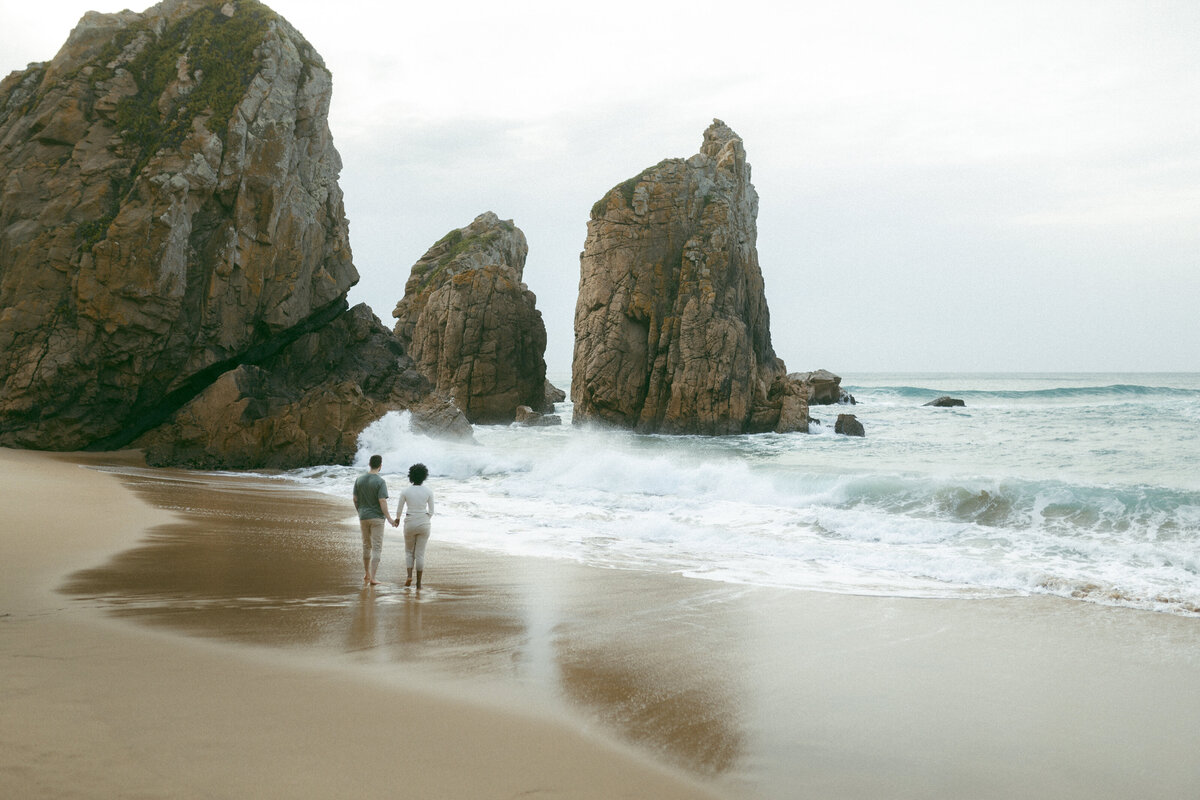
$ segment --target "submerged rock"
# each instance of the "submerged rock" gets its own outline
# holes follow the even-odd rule
[[[807,430],[807,390],[789,376],[770,344],[769,315],[756,248],[757,199],[741,138],[722,122],[716,119],[705,132],[700,152],[687,159],[667,159],[610,190],[593,208],[581,260],[580,288],[575,317],[575,344],[571,393],[576,421],[597,421],[645,432],[716,434]]]
[[[965,401],[947,396],[942,396],[923,404],[923,406],[932,407],[965,407]]]
[[[412,268],[403,297],[394,310],[396,334],[409,351],[419,369],[441,394],[451,396],[473,423],[512,423],[519,405],[541,408],[546,404],[545,353],[546,335],[541,313],[535,307],[536,298],[521,280],[528,247],[523,233],[509,220],[503,221],[489,211],[465,227],[450,232],[425,253]]]
[[[338,177],[341,165],[327,122],[332,83],[320,55],[289,23],[255,0],[166,0],[143,13],[86,14],[54,59],[11,74],[0,87],[0,445],[62,450],[121,448],[165,423],[169,427],[146,439],[157,461],[175,463],[295,465],[344,457],[351,429],[385,405],[389,392],[366,387],[375,376],[335,370],[357,360],[340,349],[309,354],[332,371],[291,384],[294,369],[280,367],[313,336],[340,339],[359,322],[348,319],[346,293],[356,281]],[[234,419],[253,421],[245,431],[234,431]],[[270,408],[283,415],[273,430]],[[405,398],[416,389],[406,377]]]

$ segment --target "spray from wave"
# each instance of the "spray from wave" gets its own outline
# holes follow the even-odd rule
[[[569,559],[598,566],[666,571],[710,580],[837,591],[934,597],[1046,593],[1179,613],[1200,613],[1200,490],[1129,480],[1123,465],[1106,481],[1078,479],[1056,466],[1064,451],[1120,464],[1118,441],[1101,448],[1062,437],[1039,439],[1024,428],[1039,419],[1020,398],[1040,397],[1044,407],[1055,407],[1054,397],[1085,397],[1090,393],[1051,387],[1018,391],[1013,414],[961,417],[913,412],[889,429],[884,404],[860,406],[878,415],[865,442],[834,436],[773,435],[722,437],[646,436],[568,426],[540,429],[493,426],[477,427],[478,445],[436,441],[411,433],[407,414],[390,414],[363,432],[355,467],[362,469],[371,452],[384,455],[384,473],[398,480],[413,461],[428,464],[439,499],[439,538],[519,557]],[[988,470],[894,468],[940,455],[926,446],[930,430],[912,422],[917,413],[942,437],[959,436],[968,450],[986,449]],[[1129,385],[1115,382],[1092,388],[1093,399],[1143,395],[1159,403],[1200,403],[1200,391],[1126,390]],[[293,476],[322,489],[342,494],[352,470],[325,468]],[[1023,436],[1018,471],[998,457],[1012,432]]]

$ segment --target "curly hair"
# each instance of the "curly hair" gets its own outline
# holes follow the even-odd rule
[[[421,485],[428,476],[428,469],[423,463],[417,463],[410,466],[408,473],[408,478],[413,485]]]

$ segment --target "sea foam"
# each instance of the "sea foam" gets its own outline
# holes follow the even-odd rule
[[[1169,428],[1200,406],[1200,378],[1172,387],[1112,380],[1091,386],[1056,385],[1079,381],[1024,377],[1009,380],[956,378],[942,385],[887,384],[851,387],[868,430],[866,439],[804,434],[709,437],[648,436],[569,425],[552,428],[476,426],[477,443],[435,441],[411,432],[407,413],[391,413],[362,433],[354,468],[363,469],[370,453],[383,454],[387,480],[401,482],[409,464],[420,461],[428,466],[439,506],[434,538],[520,557],[568,559],[599,566],[672,572],[699,579],[812,589],[920,596],[983,596],[1018,593],[1052,593],[1100,602],[1190,613],[1200,608],[1200,487],[1183,471],[1196,440]],[[931,409],[915,405],[916,398],[958,385],[957,395],[987,397],[993,408]],[[293,474],[293,479],[341,495],[355,469],[331,467]],[[1130,413],[1149,419],[1149,431],[1130,426]],[[1153,456],[1144,451],[1150,439],[1159,444]],[[1135,397],[1135,413],[1123,404]]]

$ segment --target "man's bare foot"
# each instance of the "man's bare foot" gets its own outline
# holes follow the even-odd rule
[[[410,578],[405,581],[404,586],[409,588],[412,584],[412,579]]]

